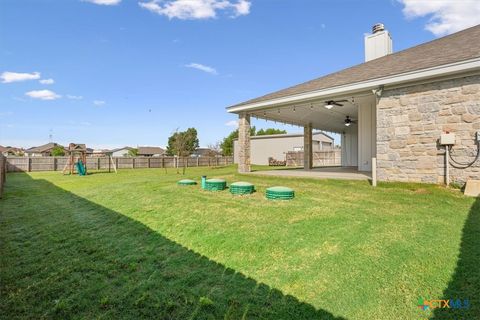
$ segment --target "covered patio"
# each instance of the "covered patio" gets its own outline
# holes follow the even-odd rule
[[[343,91],[335,95],[318,92],[283,96],[278,98],[268,96],[259,98],[228,108],[229,112],[239,114],[239,164],[238,169],[240,173],[251,172],[250,159],[250,129],[252,119],[261,119],[299,126],[304,128],[303,169],[258,171],[253,174],[264,174],[268,175],[344,179],[371,179],[372,160],[376,155],[376,90],[370,90],[347,94]],[[341,136],[341,167],[325,168],[313,168],[312,130],[319,130],[336,133]]]

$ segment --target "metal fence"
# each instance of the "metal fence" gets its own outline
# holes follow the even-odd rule
[[[6,166],[7,164],[5,156],[2,154],[0,154],[0,198],[2,198],[3,194],[4,186],[6,179]]]
[[[341,149],[336,149],[335,150],[321,151],[313,151],[313,167],[330,166],[341,166]],[[302,150],[298,152],[287,152],[286,157],[286,166],[304,166],[304,154]]]
[[[155,168],[167,168],[184,167],[184,165],[188,167],[209,166],[220,166],[233,164],[233,157],[190,157],[186,158],[168,157],[112,157],[117,169]],[[22,172],[45,171],[62,171],[68,162],[68,157],[9,157],[6,158],[6,172]],[[86,165],[89,170],[106,170],[113,169],[111,161],[109,157],[87,157],[87,161]]]

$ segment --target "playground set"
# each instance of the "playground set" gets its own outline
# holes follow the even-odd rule
[[[65,174],[67,173],[72,174],[78,173],[79,176],[83,176],[87,175],[87,149],[85,144],[70,143],[67,151],[68,155],[68,159],[62,172]],[[117,172],[116,166],[111,154],[109,154],[109,173],[111,166],[114,170],[116,174]]]

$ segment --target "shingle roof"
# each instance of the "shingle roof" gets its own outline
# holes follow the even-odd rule
[[[41,153],[49,150],[57,146],[64,148],[56,143],[47,143],[47,144],[36,147],[34,147],[30,148],[25,151],[27,153]]]
[[[133,148],[134,147],[125,146],[123,147],[121,147],[109,150],[105,149],[104,151],[112,153],[115,152],[126,149],[127,150],[132,150]]]
[[[146,155],[157,154],[161,154],[165,153],[165,150],[163,148],[157,147],[138,147],[138,155]]]
[[[197,148],[192,154],[192,155],[201,156],[220,155],[221,153],[215,150],[208,148]]]
[[[344,85],[400,74],[448,64],[480,57],[480,25],[478,25],[459,32],[401,51],[342,70],[307,82],[278,91],[234,105],[233,107],[309,92]]]

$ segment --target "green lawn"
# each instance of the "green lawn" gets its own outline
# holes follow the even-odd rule
[[[189,168],[185,176],[161,169],[123,170],[117,174],[97,173],[84,177],[65,176],[57,172],[8,175],[5,198],[0,201],[0,319],[26,318],[183,319],[417,319],[431,317],[437,319],[479,319],[480,308],[480,200],[465,197],[459,192],[432,185],[406,184],[381,184],[376,189],[363,181],[338,181],[246,176],[235,175],[235,167],[213,169]],[[174,183],[183,177],[199,179],[202,174],[226,178],[228,182],[247,180],[256,184],[258,192],[250,196],[234,197],[228,192],[206,192],[197,187],[179,187]],[[416,306],[420,297],[433,299],[450,298],[470,299],[470,309],[422,311]],[[269,201],[264,198],[265,187],[284,184],[295,189],[297,198],[288,202]]]

